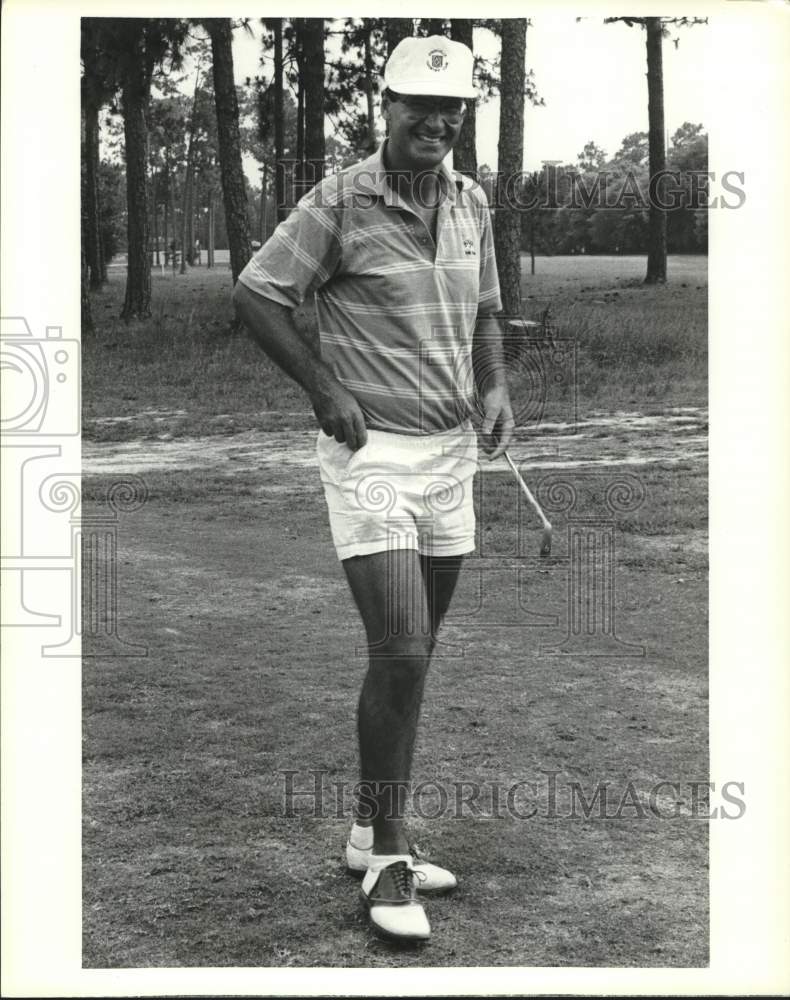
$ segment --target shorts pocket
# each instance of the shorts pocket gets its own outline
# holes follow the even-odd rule
[[[353,471],[359,461],[363,460],[369,447],[369,443],[356,451],[352,451],[346,443],[342,443],[320,431],[317,443],[317,452],[322,473],[322,478],[327,478],[339,486],[346,480]]]

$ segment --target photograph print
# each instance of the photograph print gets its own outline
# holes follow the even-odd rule
[[[538,6],[531,18],[81,18],[83,968],[193,967],[564,967],[703,968],[709,965],[709,826],[745,813],[743,786],[710,781],[708,722],[708,211],[743,199],[737,179],[708,177],[707,18],[607,17]]]

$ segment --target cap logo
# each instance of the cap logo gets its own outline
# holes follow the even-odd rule
[[[430,52],[427,62],[428,68],[436,72],[446,70],[448,66],[446,54],[443,50],[435,49]]]

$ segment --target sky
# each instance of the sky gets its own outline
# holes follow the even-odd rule
[[[528,28],[526,66],[534,72],[535,85],[546,106],[525,108],[524,170],[538,169],[544,159],[574,162],[587,141],[593,140],[610,155],[617,151],[625,134],[647,130],[647,97],[645,35],[643,29],[619,23],[604,25],[601,16],[579,20],[565,10],[537,14]],[[684,121],[699,122],[707,127],[706,92],[709,26],[703,24],[672,31],[679,40],[677,48],[669,38],[663,44],[665,120],[669,137]],[[478,107],[477,126],[478,163],[497,169],[499,100],[493,99]],[[234,42],[234,60],[237,83],[262,72],[260,64],[260,27],[253,21],[254,38],[237,31]],[[474,47],[477,53],[491,58],[499,52],[499,40],[487,30],[475,29]]]

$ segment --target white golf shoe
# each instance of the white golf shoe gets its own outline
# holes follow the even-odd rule
[[[418,873],[416,887],[419,892],[438,894],[448,892],[456,888],[457,880],[454,874],[448,870],[424,860],[413,850],[410,860],[414,871]],[[363,827],[353,824],[345,849],[347,869],[356,876],[362,876],[368,869],[372,858],[373,835],[371,827]]]
[[[415,883],[420,878],[412,867],[410,855],[380,855],[374,856],[364,875],[361,890],[362,899],[368,910],[371,923],[376,931],[386,937],[403,941],[424,941],[430,937],[430,925],[423,906],[417,899]]]

